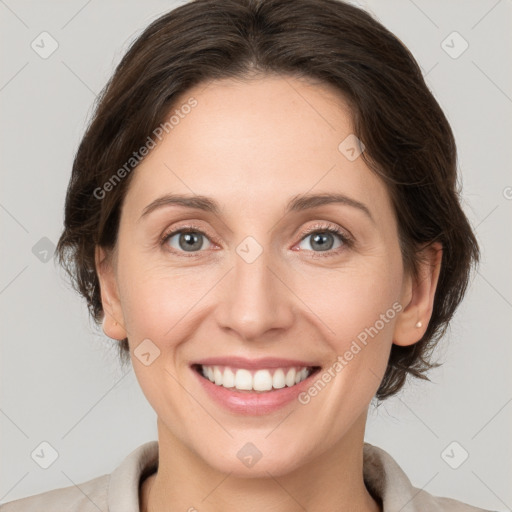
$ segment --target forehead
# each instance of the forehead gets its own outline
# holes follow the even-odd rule
[[[349,159],[344,149],[346,139],[352,144],[353,132],[350,110],[340,93],[329,85],[315,84],[290,77],[267,77],[248,81],[226,79],[199,85],[185,92],[175,103],[168,117],[174,113],[172,128],[136,169],[125,201],[139,213],[148,203],[164,193],[192,193],[215,197],[220,204],[243,209],[247,214],[260,212],[281,206],[293,195],[317,192],[339,192],[382,208],[390,208],[389,198],[385,186],[377,176],[369,170],[361,158]],[[196,103],[193,108],[182,108],[192,100]]]

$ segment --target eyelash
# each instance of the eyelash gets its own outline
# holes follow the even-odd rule
[[[311,258],[317,258],[330,257],[339,255],[341,251],[345,250],[353,246],[353,239],[339,228],[332,224],[317,224],[307,229],[306,231],[301,234],[300,243],[309,236],[316,233],[330,233],[338,236],[342,243],[342,246],[334,250],[320,251],[308,251],[312,253]]]
[[[307,251],[312,253],[311,258],[326,257],[331,257],[337,255],[342,251],[353,246],[353,239],[339,228],[331,224],[318,224],[309,228],[301,234],[300,243],[309,236],[316,233],[331,233],[337,235],[340,239],[343,245],[337,249],[324,251]],[[219,245],[218,240],[208,236],[200,227],[193,225],[188,225],[164,232],[160,240],[160,245],[163,246],[175,235],[181,233],[198,233],[205,236],[209,240]],[[188,255],[186,252],[172,250],[173,253],[185,257],[197,257],[201,251],[190,252]]]

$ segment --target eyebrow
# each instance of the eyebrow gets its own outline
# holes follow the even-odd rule
[[[285,213],[302,211],[330,204],[341,204],[358,209],[375,222],[368,207],[362,203],[354,199],[342,194],[332,193],[322,193],[318,194],[305,194],[293,196],[288,202],[286,206]],[[156,199],[144,208],[139,220],[148,215],[152,212],[162,207],[175,205],[193,209],[197,209],[219,215],[220,213],[220,206],[216,201],[206,196],[198,195],[167,194]]]

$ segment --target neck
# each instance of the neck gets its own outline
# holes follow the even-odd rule
[[[269,471],[267,478],[245,478],[223,473],[208,465],[176,438],[159,422],[159,460],[158,471],[146,479],[142,484],[140,498],[142,512],[163,512],[174,510],[209,512],[262,511],[277,512],[293,510],[305,510],[312,512],[335,510],[367,512],[380,512],[381,508],[366,489],[363,478],[364,417],[361,428],[356,428],[348,434],[333,448],[291,472],[275,478]]]

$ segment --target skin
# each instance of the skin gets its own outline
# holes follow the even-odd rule
[[[187,510],[214,511],[379,511],[379,506],[366,489],[362,474],[364,433],[368,408],[384,374],[392,344],[410,345],[421,339],[430,318],[440,266],[441,248],[423,249],[425,260],[416,279],[404,271],[398,240],[397,224],[388,189],[360,158],[350,162],[337,147],[352,131],[350,111],[338,92],[329,86],[282,76],[266,76],[248,81],[223,80],[197,86],[184,93],[177,106],[193,96],[199,104],[156,146],[135,171],[123,204],[117,245],[111,254],[97,247],[96,258],[105,315],[103,327],[107,335],[118,340],[128,336],[133,367],[142,390],[158,417],[159,471],[141,483],[141,511]],[[299,358],[329,368],[365,328],[371,326],[396,302],[403,308],[307,406],[294,401],[279,411],[250,418],[227,411],[212,402],[188,366],[194,360],[216,356]],[[160,208],[140,219],[145,206],[166,193],[200,194],[214,198],[220,205],[219,215],[175,205]],[[347,204],[329,204],[304,211],[284,213],[285,204],[293,196],[306,193],[337,192],[365,204],[371,215]],[[179,244],[179,233],[161,246],[158,239],[171,228],[184,228],[191,222],[205,234],[204,245],[189,258]],[[302,236],[307,227],[335,225],[355,239],[349,246],[333,235],[330,256],[314,247],[313,236]],[[161,354],[148,367],[141,363],[132,351],[147,338],[159,348]],[[249,235],[264,249],[261,255],[250,264],[238,255],[235,248]],[[252,468],[244,467],[236,453],[249,441],[264,455]]]

